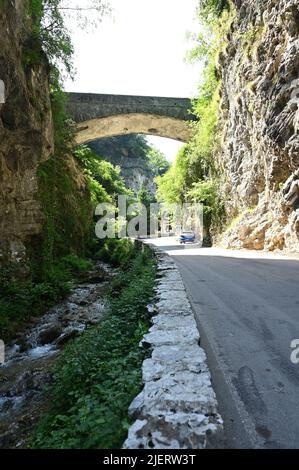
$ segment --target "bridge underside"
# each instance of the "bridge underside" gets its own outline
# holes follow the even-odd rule
[[[186,121],[171,117],[155,115],[155,114],[131,113],[97,118],[81,122],[77,126],[78,132],[76,138],[78,144],[86,143],[96,139],[120,135],[133,134],[138,134],[155,135],[185,142],[189,140],[191,136],[191,128]]]

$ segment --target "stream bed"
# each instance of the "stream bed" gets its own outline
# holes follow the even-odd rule
[[[4,365],[0,366],[0,448],[25,448],[28,444],[28,440],[39,418],[47,408],[47,399],[44,389],[52,380],[51,368],[59,356],[65,344],[70,340],[81,334],[87,327],[98,324],[107,310],[105,296],[109,282],[117,271],[104,263],[98,261],[94,271],[90,271],[65,300],[55,306],[42,316],[32,319],[25,329],[7,346]]]

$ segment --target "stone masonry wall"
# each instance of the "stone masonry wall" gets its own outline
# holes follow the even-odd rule
[[[152,315],[152,327],[141,343],[142,347],[151,348],[151,358],[145,360],[142,369],[143,375],[144,389],[134,400],[129,409],[129,414],[136,420],[129,430],[124,448],[131,449],[141,448],[150,449],[202,449],[207,447],[209,439],[222,431],[223,423],[218,411],[218,406],[206,360],[205,352],[199,345],[199,334],[192,309],[188,300],[182,279],[176,266],[169,256],[155,249],[155,253],[158,260],[158,266],[157,303],[153,306],[149,306],[148,310]]]

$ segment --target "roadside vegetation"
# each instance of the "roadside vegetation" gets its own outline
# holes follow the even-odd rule
[[[211,232],[215,232],[221,228],[225,214],[225,196],[221,190],[221,175],[217,167],[217,153],[220,143],[220,136],[217,128],[220,98],[219,91],[221,83],[217,71],[217,60],[226,43],[225,36],[231,21],[232,14],[229,2],[221,0],[199,0],[198,7],[198,15],[200,27],[200,32],[194,37],[196,45],[189,53],[187,58],[191,61],[201,61],[204,68],[203,77],[198,90],[198,95],[193,104],[193,111],[199,120],[193,125],[194,136],[180,151],[173,166],[163,175],[157,178],[158,192],[158,199],[169,204],[189,202],[204,203],[204,221],[208,240]]]
[[[146,306],[152,299],[155,280],[155,264],[149,252],[142,252],[134,247],[132,242],[127,241],[127,251],[131,252],[124,268],[124,260],[114,258],[114,262],[122,267],[120,274],[113,280],[108,297],[110,307],[105,317],[99,326],[91,328],[83,335],[67,345],[54,370],[54,381],[48,392],[49,398],[49,410],[38,425],[32,447],[37,448],[57,448],[61,449],[84,448],[92,449],[99,448],[120,448],[125,440],[130,423],[127,412],[132,399],[142,390],[141,366],[146,353],[138,344],[149,327],[149,319]]]

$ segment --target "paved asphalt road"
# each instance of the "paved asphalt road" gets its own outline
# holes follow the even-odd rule
[[[299,448],[299,364],[293,364],[290,358],[292,350],[290,346],[293,339],[299,338],[299,259],[255,252],[197,248],[191,245],[182,247],[172,238],[150,240],[168,252],[174,259],[181,273],[198,322],[202,345],[206,350],[221,413],[224,419],[227,442],[225,446],[232,448]]]

